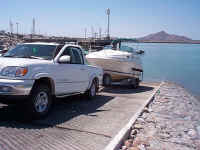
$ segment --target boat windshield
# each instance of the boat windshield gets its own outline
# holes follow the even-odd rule
[[[134,52],[134,49],[131,47],[123,45],[121,45],[120,50],[120,51],[124,51],[132,53]]]
[[[126,42],[121,42],[120,47],[121,48],[117,48],[121,51],[123,51],[136,54],[136,50],[138,49],[138,45],[134,43]]]

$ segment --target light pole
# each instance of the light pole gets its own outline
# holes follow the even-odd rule
[[[110,29],[109,30],[110,26],[110,9],[108,8],[106,12],[108,16],[108,21],[107,34],[107,38],[110,39],[110,33],[109,35]]]

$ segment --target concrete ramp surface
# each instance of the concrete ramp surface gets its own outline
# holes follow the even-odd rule
[[[128,123],[130,119],[148,99],[159,85],[159,83],[142,83],[138,89],[133,89],[126,87],[115,86],[103,89],[94,100],[90,101],[81,96],[75,96],[62,99],[58,99],[50,115],[45,120],[41,120],[29,122],[24,121],[26,115],[23,111],[23,107],[0,104],[0,150],[46,150],[103,150],[121,129]]]

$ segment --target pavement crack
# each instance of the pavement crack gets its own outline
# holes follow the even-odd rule
[[[105,134],[93,132],[91,131],[89,131],[77,129],[66,127],[56,126],[54,127],[60,129],[73,130],[74,131],[87,133],[101,136],[108,138],[113,138],[110,136]]]
[[[90,131],[89,131],[78,129],[73,128],[69,127],[65,127],[57,125],[55,125],[55,126],[50,124],[44,123],[31,123],[29,124],[34,126],[41,127],[51,127],[56,128],[62,130],[69,130],[79,132],[91,134],[96,135],[102,136],[108,138],[113,138],[109,135],[103,134],[102,133],[98,133]]]

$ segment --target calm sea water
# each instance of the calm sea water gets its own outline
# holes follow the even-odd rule
[[[177,83],[183,86],[193,94],[197,96],[200,96],[200,45],[196,44],[166,44],[148,43],[144,43],[146,44],[141,44],[140,43],[139,48],[145,50],[145,53],[142,57],[144,70],[144,81],[172,81]]]

